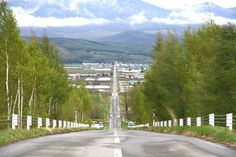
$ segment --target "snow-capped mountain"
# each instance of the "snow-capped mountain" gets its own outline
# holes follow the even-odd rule
[[[205,13],[210,12],[214,14],[215,16],[219,16],[224,17],[235,19],[236,17],[236,7],[232,8],[224,8],[217,5],[213,3],[200,3],[202,4],[191,6],[191,8],[192,8],[198,12]]]
[[[141,30],[143,31],[160,29],[164,28],[176,28],[191,24],[192,25],[201,24],[211,17],[216,23],[223,24],[229,22],[236,24],[236,8],[227,8],[221,7],[213,3],[203,3],[185,6],[179,9],[168,9],[159,7],[159,6],[148,3],[143,0],[7,0],[8,4],[12,8],[21,27],[31,27],[29,26],[38,27],[78,27],[82,30],[86,30],[115,31],[126,31]]]
[[[12,7],[21,7],[26,10],[34,10],[31,15],[39,17],[52,17],[63,18],[74,17],[78,16],[81,17],[92,18],[96,17],[99,18],[103,18],[111,20],[116,19],[123,19],[130,16],[143,12],[148,19],[155,16],[166,17],[170,12],[169,10],[162,8],[146,3],[141,0],[83,0],[85,1],[77,0],[24,0],[22,1],[8,0],[9,5]]]
[[[137,15],[143,16],[147,19],[152,19],[156,17],[161,18],[167,18],[170,13],[177,10],[170,10],[159,7],[145,2],[141,0],[16,0],[8,0],[9,5],[14,9],[18,9],[21,8],[26,11],[29,11],[32,16],[45,18],[45,17],[68,18],[74,17],[95,18],[101,18],[109,20],[117,21],[121,21],[130,17]],[[223,8],[212,3],[201,3],[201,4],[190,6],[188,6],[184,9],[191,9],[199,13],[205,13],[210,12],[217,16],[225,17],[235,19],[236,17],[236,8]]]

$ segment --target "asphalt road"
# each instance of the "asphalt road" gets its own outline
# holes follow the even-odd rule
[[[117,89],[117,85],[116,66],[115,64],[114,69],[112,100],[110,112],[110,127],[108,130],[94,131],[87,131],[67,134],[46,136],[34,139],[26,140],[0,148],[0,157],[236,157],[236,149],[233,149],[226,146],[209,142],[195,138],[176,135],[170,135],[140,131],[128,131],[120,129],[120,116],[119,99]]]
[[[60,135],[47,136],[18,142],[9,146],[0,148],[0,156],[3,157],[122,157],[120,156],[127,157],[214,157],[218,156],[225,157],[236,157],[236,150],[229,148],[225,146],[208,142],[194,138],[181,136],[160,134],[141,131],[125,131],[110,129],[111,130],[99,131],[90,131]]]

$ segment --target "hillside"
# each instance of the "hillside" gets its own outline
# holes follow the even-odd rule
[[[151,56],[152,46],[145,46],[140,44],[136,44],[121,42],[110,42],[92,41],[81,39],[59,38],[50,38],[51,42],[52,42],[57,46],[58,46],[60,51],[60,55],[63,59],[65,63],[70,63],[91,62],[112,62],[115,60],[123,62],[144,63],[150,63],[151,61]]]
[[[125,43],[133,44],[137,44],[145,46],[150,46],[154,44],[156,39],[156,36],[153,34],[137,31],[126,31],[121,33],[108,37],[100,39],[104,41],[116,42]]]

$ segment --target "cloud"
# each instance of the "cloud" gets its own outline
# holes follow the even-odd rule
[[[228,22],[236,24],[236,19],[231,19],[219,16],[216,16],[212,13],[199,13],[192,10],[185,10],[183,11],[174,11],[170,14],[169,14],[167,18],[162,18],[156,17],[152,18],[152,22],[157,23],[174,24],[201,24],[209,20],[209,19],[213,19],[215,22],[216,23],[221,25],[223,24],[230,23]]]
[[[145,11],[138,12],[124,19],[118,18],[110,20],[103,18],[98,18],[94,12],[94,14],[85,8],[80,8],[80,11],[78,6],[82,4],[100,5],[104,6],[111,5],[115,5],[120,6],[117,4],[117,0],[23,0],[26,2],[32,2],[36,5],[31,5],[35,8],[24,8],[23,6],[11,7],[13,10],[19,25],[20,26],[31,26],[46,27],[51,26],[55,27],[72,26],[80,26],[93,24],[96,25],[101,25],[109,23],[125,23],[127,22],[131,25],[142,24],[148,22],[170,24],[200,24],[205,22],[211,17],[218,24],[224,24],[230,22],[236,24],[236,19],[231,19],[219,16],[216,16],[212,13],[203,13],[199,12],[191,6],[185,7],[186,5],[195,4],[206,2],[206,0],[180,0],[176,1],[170,0],[142,0],[150,3],[154,3],[162,7],[177,8],[179,7],[179,9],[174,9],[167,17],[163,18],[158,17],[153,17],[149,19],[145,16]],[[77,11],[85,15],[87,17],[70,17],[66,18],[48,17],[37,17],[32,15],[43,3],[47,3],[61,5],[61,8],[65,8],[70,11],[77,12]],[[214,0],[216,4],[220,4],[221,0]],[[236,0],[235,3],[233,1],[231,6],[236,5]],[[213,1],[213,0],[209,0],[209,1]]]
[[[187,6],[194,5],[202,3],[210,2],[225,8],[229,8],[236,7],[236,0],[205,0],[141,0],[143,1],[154,5],[168,9],[173,9],[186,8]]]
[[[13,10],[19,25],[20,26],[31,26],[46,27],[50,26],[54,27],[73,26],[80,26],[93,24],[98,25],[102,25],[110,22],[110,21],[103,18],[91,18],[75,17],[65,18],[47,17],[44,18],[40,17],[36,17],[29,14],[30,11],[27,11],[23,9],[20,7],[12,7]]]
[[[128,19],[130,24],[132,25],[137,24],[141,24],[146,22],[149,20],[144,16],[145,12],[143,11],[137,14],[135,14],[129,17]]]

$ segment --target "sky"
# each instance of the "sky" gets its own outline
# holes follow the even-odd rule
[[[227,8],[229,8],[236,7],[236,0],[142,0],[144,1],[154,5],[168,9],[173,9],[186,7],[184,6],[189,5],[195,5],[201,3],[210,2],[222,7]]]
[[[157,6],[163,8],[173,10],[168,16],[164,17],[160,17],[156,16],[149,19],[145,15],[145,11],[141,11],[129,16],[125,19],[117,19],[109,20],[102,17],[97,17],[93,14],[88,11],[87,13],[92,15],[90,18],[82,17],[69,17],[65,18],[49,17],[37,17],[30,14],[36,10],[37,6],[46,1],[51,4],[64,5],[62,6],[71,11],[78,11],[78,5],[84,3],[91,3],[95,5],[99,2],[105,6],[108,5],[112,5],[116,6],[117,0],[6,0],[11,2],[14,3],[14,1],[30,1],[36,4],[35,2],[38,2],[35,8],[24,9],[18,6],[10,7],[12,8],[18,22],[19,26],[31,26],[46,27],[51,26],[55,27],[72,26],[96,25],[102,25],[112,23],[127,22],[132,26],[146,23],[146,22],[170,24],[195,24],[204,23],[210,16],[218,24],[224,24],[230,22],[236,24],[236,19],[231,19],[224,17],[215,15],[211,13],[201,13],[194,9],[193,6],[198,4],[207,2],[211,2],[221,7],[225,8],[229,8],[236,7],[236,0],[141,0],[143,1]]]

